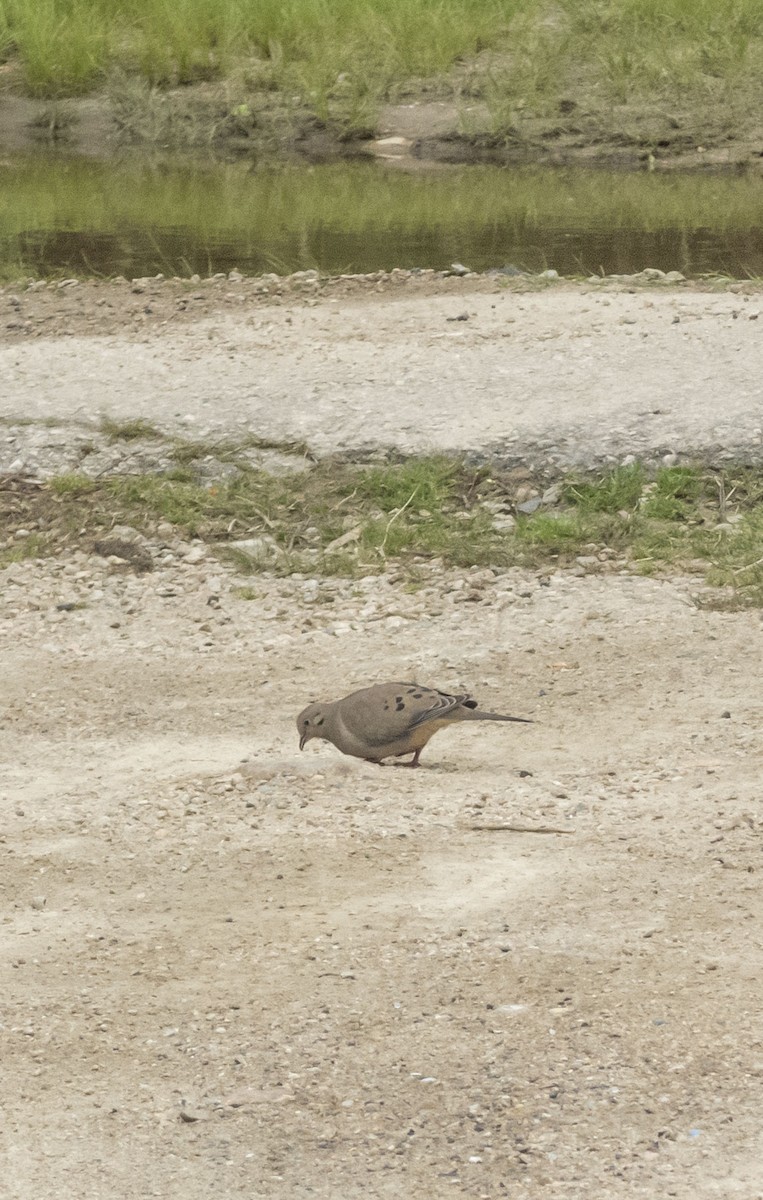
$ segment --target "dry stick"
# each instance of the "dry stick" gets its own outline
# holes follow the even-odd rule
[[[719,515],[722,521],[725,521],[726,515],[726,505],[727,499],[724,480],[719,475],[715,480],[719,495]]]
[[[470,830],[477,831],[506,831],[520,833],[551,834],[556,834],[571,835],[576,831],[569,829],[562,829],[554,827],[540,826],[533,827],[517,824],[502,824],[489,824],[473,825],[469,826]]]
[[[271,529],[276,528],[276,523],[267,516],[262,510],[252,504],[250,507],[252,512],[259,517],[267,527]],[[255,527],[252,527],[253,532]]]
[[[383,541],[379,549],[380,555],[386,559],[385,548],[389,532],[392,525],[410,505],[421,487],[418,484],[403,506],[395,511],[387,524]]]
[[[357,494],[358,490],[356,487],[351,494],[342,498],[338,501],[336,505],[332,506],[331,511],[335,511],[345,504],[354,499]]]
[[[737,569],[732,570],[735,576],[740,574],[747,570],[750,570],[758,566],[763,564],[763,557],[753,562],[745,565]]]

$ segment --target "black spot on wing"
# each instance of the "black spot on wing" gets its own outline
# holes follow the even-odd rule
[[[405,705],[402,700],[403,699],[398,698],[398,702],[396,704],[396,711],[400,712],[405,709]]]

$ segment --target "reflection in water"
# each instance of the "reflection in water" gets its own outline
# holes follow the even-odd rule
[[[313,167],[257,168],[247,163],[151,165],[143,161],[108,164],[65,158],[6,159],[0,166],[0,278],[59,274],[113,276],[214,274],[237,268],[249,274],[316,267],[327,273],[366,272],[396,267],[446,267],[457,259],[477,271],[511,264],[531,272],[553,267],[562,275],[630,273],[649,266],[688,274],[763,275],[763,198],[759,180],[742,175],[688,176],[529,168],[465,167],[410,174],[364,162]]]

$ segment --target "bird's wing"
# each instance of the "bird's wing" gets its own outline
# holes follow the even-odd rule
[[[476,706],[467,695],[453,696],[434,689],[408,682],[394,682],[377,685],[354,693],[339,701],[339,715],[344,726],[352,735],[372,748],[397,742],[413,730],[430,721],[457,719],[457,710],[466,704],[468,708]]]

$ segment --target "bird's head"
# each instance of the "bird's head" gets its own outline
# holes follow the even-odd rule
[[[325,736],[323,729],[325,717],[325,707],[319,703],[313,703],[304,709],[297,718],[297,725],[299,736],[299,747],[301,751],[308,741],[316,737],[320,738]]]

